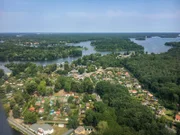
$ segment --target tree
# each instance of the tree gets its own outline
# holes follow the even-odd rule
[[[6,97],[5,92],[5,91],[1,86],[0,89],[0,99],[2,99]]]
[[[15,108],[16,103],[14,99],[10,100],[10,107],[12,110],[14,106]]]
[[[86,92],[83,97],[83,102],[90,102],[88,101],[92,99],[91,98]]]
[[[9,104],[4,104],[3,107],[7,115],[9,114],[10,108]]]
[[[100,134],[104,134],[103,133],[107,128],[108,130],[108,123],[105,121],[100,121],[97,126],[98,131]]]
[[[74,92],[82,92],[82,86],[80,82],[72,81],[71,84],[71,90]]]
[[[96,126],[98,122],[96,115],[92,110],[87,110],[85,114],[85,117],[83,121],[85,124],[85,125],[89,125]]]
[[[93,92],[94,88],[93,89],[93,84],[89,78],[85,78],[82,85],[83,85],[83,87],[84,91],[89,93],[90,94]]]
[[[40,82],[40,85],[39,83],[37,90],[38,88],[38,93],[43,96],[45,96],[46,92],[46,82],[44,80]]]
[[[47,88],[46,93],[47,97],[48,96],[53,94],[53,89],[51,88]]]
[[[56,81],[54,89],[55,92],[58,92],[62,87],[61,83],[58,81]]]
[[[72,103],[72,102],[74,98],[75,97],[71,96],[68,98],[68,103]]]
[[[22,95],[22,93],[18,92],[14,94],[14,99],[19,106],[20,104],[20,106],[24,104],[24,99]]]
[[[4,75],[4,70],[2,69],[0,69],[0,77],[1,79]]]
[[[87,72],[89,73],[90,72],[94,72],[95,70],[95,66],[93,65],[91,65],[87,67]]]
[[[66,81],[65,84],[64,88],[65,90],[65,91],[69,92],[71,89],[71,82],[70,81]]]
[[[19,118],[20,116],[20,109],[18,105],[16,105],[13,109],[13,117],[15,118]]]
[[[66,62],[64,64],[64,70],[69,71],[70,69],[69,64],[70,63]]]
[[[85,68],[82,68],[82,67],[78,69],[78,72],[81,74],[83,74],[85,70]]]
[[[6,88],[6,92],[8,93],[12,91],[12,89],[11,85],[8,84]]]
[[[76,129],[77,128],[79,124],[78,120],[78,116],[73,116],[69,118],[67,127],[70,129],[71,128]]]
[[[62,76],[58,77],[58,79],[56,81],[56,83],[60,83],[61,85],[60,89],[63,88],[64,88],[65,84],[65,83],[67,80],[67,78],[63,76]]]
[[[60,107],[60,104],[58,100],[56,100],[56,107],[60,108],[58,107]]]
[[[26,91],[27,89],[28,94],[33,94],[37,89],[37,83],[34,81],[29,81],[31,82],[27,82],[26,87]]]
[[[27,111],[24,115],[24,121],[25,123],[30,124],[36,123],[37,119],[37,117],[35,113],[33,112],[31,112]]]

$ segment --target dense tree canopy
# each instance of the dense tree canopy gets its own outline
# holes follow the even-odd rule
[[[24,122],[28,124],[31,124],[36,123],[37,119],[36,113],[27,111],[24,115]]]
[[[45,47],[38,47],[22,46],[11,44],[5,43],[7,44],[2,44],[0,50],[0,61],[34,61],[47,60],[51,60],[59,58],[64,58],[70,56],[82,56],[82,49],[78,48],[80,47],[71,46],[67,46],[63,45],[64,46]]]
[[[129,95],[128,90],[120,85],[111,84],[111,83],[104,81],[100,81],[96,86],[96,92],[101,95],[101,96],[106,104],[99,102],[97,102],[94,106],[94,111],[90,110],[86,112],[86,116],[84,120],[84,123],[88,125],[89,124],[94,126],[97,127],[98,132],[95,134],[100,134],[103,132],[103,134],[107,134],[109,133],[114,135],[117,134],[124,135],[128,134],[133,135],[133,134],[144,135],[161,135],[163,134],[168,135],[170,134],[166,128],[164,127],[164,123],[161,123],[155,119],[155,115],[145,106],[142,106],[138,101],[134,99]],[[101,129],[102,126],[105,127],[104,130]],[[102,121],[104,121],[103,123],[102,125]]]
[[[165,45],[168,46],[176,47],[180,47],[180,42],[166,42]]]
[[[167,53],[146,55],[146,54],[138,56],[128,59],[126,59],[122,62],[127,69],[133,73],[136,78],[143,84],[143,87],[155,93],[155,95],[159,97],[166,106],[167,107],[171,109],[176,109],[176,104],[180,102],[180,97],[179,99],[180,93],[180,49],[178,48],[172,48],[174,49],[170,49]]]
[[[142,46],[138,45],[137,44],[133,42],[128,39],[119,39],[114,38],[110,39],[102,40],[98,40],[91,42],[92,47],[93,46],[95,46],[95,49],[99,51],[120,51],[124,50],[137,51],[143,51],[144,48]]]

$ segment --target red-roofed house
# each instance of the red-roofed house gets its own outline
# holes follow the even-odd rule
[[[175,119],[176,121],[180,121],[180,115],[176,114]]]
[[[129,90],[130,93],[137,94],[137,91],[135,90]]]
[[[55,111],[56,115],[60,115],[60,111],[56,111],[56,113]]]
[[[43,105],[45,102],[44,98],[41,102]]]
[[[129,77],[129,73],[127,72],[124,74],[128,77]]]
[[[150,97],[152,97],[154,96],[150,93],[148,93],[149,98]]]
[[[35,108],[33,106],[29,108],[29,111],[34,112],[35,110]]]
[[[117,75],[121,75],[121,72],[117,72]]]

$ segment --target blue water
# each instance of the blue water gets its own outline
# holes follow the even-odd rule
[[[145,52],[151,53],[155,53],[158,54],[163,52],[167,52],[171,47],[163,45],[167,42],[180,42],[180,37],[174,38],[163,38],[157,37],[153,37],[151,38],[146,38],[146,40],[136,40],[135,38],[131,38],[131,42],[132,41],[140,45],[144,46]]]

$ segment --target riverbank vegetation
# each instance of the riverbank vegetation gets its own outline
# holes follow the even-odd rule
[[[165,45],[168,46],[176,47],[180,47],[180,42],[166,42]]]
[[[45,47],[39,47],[21,46],[12,44],[8,44],[4,43],[5,44],[1,44],[0,49],[0,61],[37,61],[48,60],[52,60],[60,58],[64,58],[69,56],[74,57],[78,56],[82,56],[82,48],[78,47],[70,46],[63,46]]]

